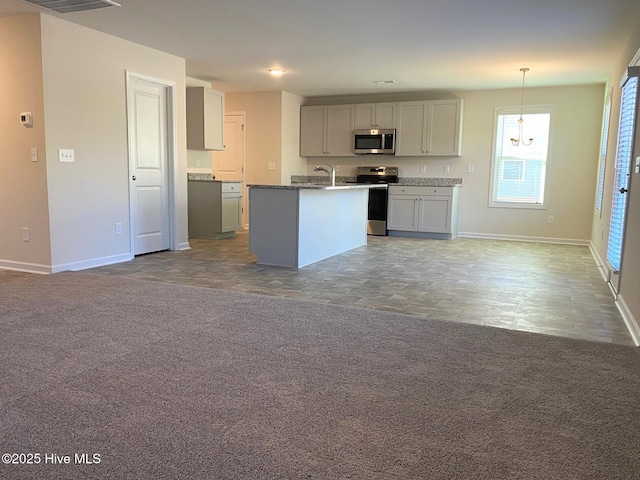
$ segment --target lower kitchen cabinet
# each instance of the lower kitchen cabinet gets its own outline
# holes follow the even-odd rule
[[[241,228],[241,182],[209,181],[188,181],[188,229],[190,237],[218,239],[231,237],[235,236],[235,232]]]
[[[458,219],[459,185],[446,187],[404,186],[396,185],[389,185],[387,228],[390,236],[405,236],[440,239],[452,239],[457,237],[458,229]]]

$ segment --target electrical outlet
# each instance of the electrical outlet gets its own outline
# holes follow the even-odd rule
[[[554,216],[552,215],[548,215],[547,223],[549,224],[553,224],[554,220]]]
[[[420,165],[419,168],[419,172],[422,173],[426,173],[427,167],[427,165]]]
[[[30,232],[29,228],[25,227],[23,227],[22,232],[22,240],[25,242],[29,242],[30,240]]]
[[[474,166],[473,164],[469,164],[467,168],[467,173],[469,174],[473,174],[474,172]]]
[[[444,168],[444,173],[450,173],[450,167],[449,165],[445,165]]]
[[[122,233],[122,224],[121,222],[117,222],[115,225],[115,231],[116,235],[121,235]]]
[[[272,171],[276,170],[276,166],[275,162],[268,162],[268,170]]]
[[[38,162],[38,151],[37,147],[32,147],[31,150],[31,161],[34,162]]]

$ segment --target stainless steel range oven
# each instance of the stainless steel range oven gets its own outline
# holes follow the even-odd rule
[[[388,192],[386,188],[369,189],[368,218],[368,222],[367,233],[371,235],[387,235],[387,229],[386,225],[387,213]],[[398,167],[365,166],[357,167],[356,176],[356,183],[365,184],[386,184],[398,182]]]

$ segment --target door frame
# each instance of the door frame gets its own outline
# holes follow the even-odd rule
[[[248,229],[248,189],[246,180],[247,176],[247,116],[246,111],[235,111],[233,112],[225,112],[225,119],[226,115],[241,116],[243,121],[243,133],[242,137],[243,147],[242,170],[242,183],[241,192],[242,190],[241,207],[242,211],[241,216],[242,229]]]
[[[135,257],[135,236],[134,225],[137,212],[133,212],[133,205],[132,196],[134,192],[132,185],[132,152],[135,146],[135,141],[132,137],[129,122],[129,117],[131,106],[130,88],[133,81],[147,83],[165,88],[166,94],[167,160],[166,158],[168,201],[168,231],[170,250],[180,250],[175,223],[176,213],[176,194],[178,190],[177,177],[176,173],[178,169],[177,163],[178,155],[177,147],[178,143],[177,138],[177,82],[152,77],[125,70],[125,87],[127,130],[128,160],[127,165],[127,182],[129,193],[129,226],[130,238],[129,245],[131,258]]]
[[[247,230],[248,228],[248,189],[246,180],[247,178],[247,111],[230,111],[224,113],[224,117],[223,122],[226,122],[227,117],[232,116],[238,116],[242,117],[243,128],[242,133],[242,153],[243,151],[241,179],[242,184],[241,189],[242,194],[241,199],[241,206],[242,210],[241,219],[241,228]],[[225,124],[225,136],[228,131]],[[216,171],[212,168],[212,172],[215,176]]]

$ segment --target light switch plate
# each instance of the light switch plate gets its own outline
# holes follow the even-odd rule
[[[75,162],[74,155],[74,150],[72,149],[59,149],[59,161],[62,162]]]
[[[31,161],[34,162],[38,162],[38,151],[37,147],[32,147],[31,150]]]
[[[640,173],[640,157],[636,157],[635,162],[635,172],[636,174]]]

